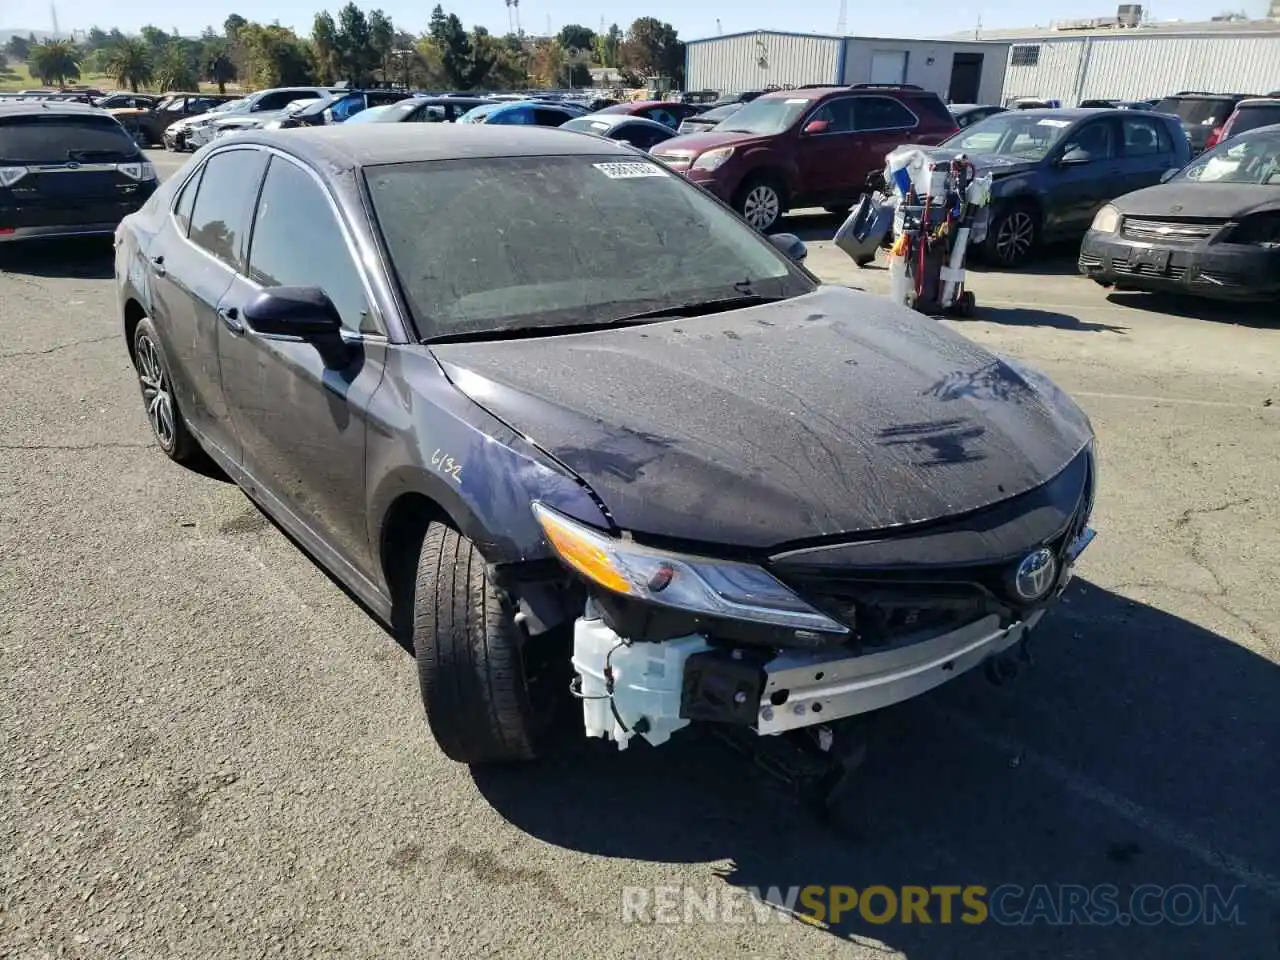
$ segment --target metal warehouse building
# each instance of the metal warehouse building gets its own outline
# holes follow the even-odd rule
[[[1010,51],[1008,42],[961,40],[910,40],[831,36],[758,31],[689,41],[686,46],[686,89],[691,90],[715,90],[727,95],[774,86],[813,84],[914,83],[956,103],[1000,103]]]
[[[1186,90],[1264,94],[1280,90],[1280,23],[1271,21],[1188,24],[1176,23],[1093,29],[1079,27],[1079,21],[1053,29],[992,32],[982,35],[1010,44],[1002,98],[1029,97],[1060,99],[1067,106],[1092,98],[1148,99]]]

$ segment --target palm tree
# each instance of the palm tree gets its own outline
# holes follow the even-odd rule
[[[227,84],[233,82],[237,79],[238,72],[235,64],[226,52],[217,52],[206,61],[205,68],[206,78],[211,82],[217,84],[219,94],[225,94]]]
[[[65,86],[66,81],[80,79],[80,54],[78,48],[68,41],[51,40],[43,44],[36,45],[31,49],[29,64],[31,72],[45,85]]]
[[[150,49],[141,39],[129,37],[119,42],[110,49],[105,59],[105,71],[122,86],[127,86],[131,91],[136,92],[151,81],[153,74],[153,67]]]

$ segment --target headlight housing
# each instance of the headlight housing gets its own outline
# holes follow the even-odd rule
[[[1249,244],[1270,247],[1280,246],[1280,211],[1268,211],[1246,216],[1231,232],[1227,242],[1235,244]]]
[[[734,620],[825,635],[847,635],[850,629],[808,604],[764,569],[754,564],[666,552],[617,538],[570,519],[538,502],[532,510],[553,549],[568,567],[591,584],[622,596],[700,616]]]
[[[733,153],[733,147],[723,147],[702,152],[693,162],[690,169],[712,172],[717,169],[730,159]]]
[[[1106,204],[1098,210],[1091,227],[1094,232],[1112,234],[1116,232],[1120,224],[1121,214],[1117,207],[1111,204]]]
[[[26,176],[29,171],[27,167],[23,166],[13,166],[11,167],[0,167],[0,187],[6,188],[11,186]]]

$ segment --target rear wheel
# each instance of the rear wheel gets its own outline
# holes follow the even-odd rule
[[[134,361],[147,416],[157,444],[169,458],[182,465],[191,465],[203,458],[203,452],[188,428],[178,406],[169,365],[153,323],[149,318],[142,318],[135,329],[133,344]]]
[[[782,192],[776,182],[766,177],[755,177],[747,181],[740,190],[733,206],[748,224],[762,232],[766,232],[774,227],[781,217],[783,210]]]
[[[526,638],[515,622],[511,602],[489,580],[484,559],[469,539],[447,525],[437,522],[429,525],[420,550],[414,603],[413,639],[421,694],[429,727],[440,748],[449,758],[460,763],[485,764],[536,759],[549,725],[549,713],[536,713],[526,673]]]

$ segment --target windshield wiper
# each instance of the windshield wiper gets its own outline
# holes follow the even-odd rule
[[[785,298],[768,296],[747,295],[737,297],[716,299],[663,307],[605,320],[575,323],[558,323],[445,334],[428,338],[424,342],[429,345],[457,342],[474,342],[552,336],[648,324],[663,320],[702,316],[750,306],[777,302]]]

